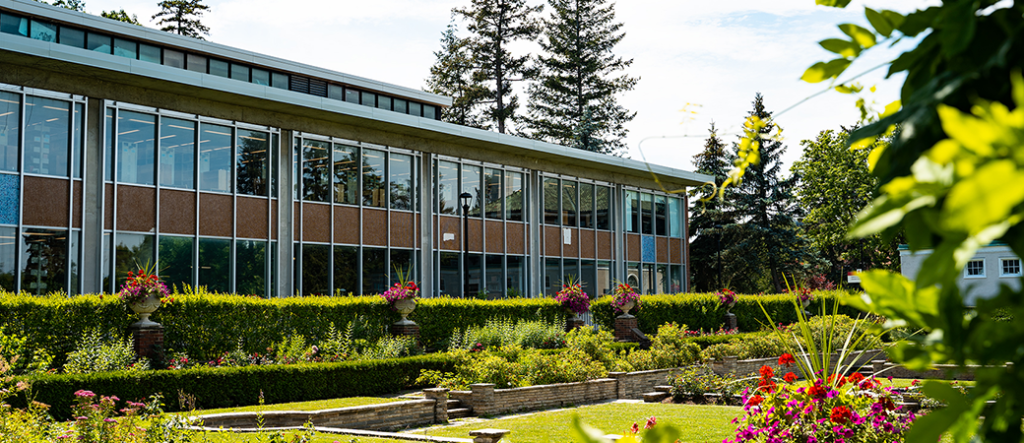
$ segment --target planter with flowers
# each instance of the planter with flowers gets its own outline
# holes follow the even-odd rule
[[[573,317],[567,321],[567,330],[571,330],[583,326],[584,322],[580,316],[582,314],[589,311],[590,300],[588,295],[582,291],[581,285],[572,278],[569,278],[560,291],[554,297]]]
[[[805,315],[810,316],[811,314],[807,309],[814,300],[814,295],[810,289],[806,288],[798,288],[796,291],[797,297],[799,301]]]
[[[721,304],[726,307],[725,322],[725,329],[730,330],[737,329],[738,325],[738,321],[735,314],[731,313],[731,309],[735,306],[737,299],[736,293],[726,288],[724,288],[716,293]]]
[[[619,316],[631,317],[628,312],[635,308],[638,312],[640,308],[640,296],[630,285],[622,283],[618,285],[615,290],[613,297],[612,305],[616,312],[622,314]]]
[[[407,274],[400,269],[396,269],[399,281],[395,283],[380,296],[388,302],[390,307],[401,315],[401,319],[392,325],[391,330],[393,335],[401,335],[419,337],[419,326],[414,322],[407,318],[415,309],[417,300],[420,294],[420,290],[414,282],[405,279]]]
[[[159,327],[158,323],[149,320],[150,315],[162,305],[173,301],[167,286],[161,282],[153,269],[147,266],[141,268],[134,272],[130,271],[118,294],[119,298],[133,311],[140,316],[140,320],[132,324],[132,328],[146,328]]]

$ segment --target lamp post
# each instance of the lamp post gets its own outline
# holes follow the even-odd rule
[[[469,285],[469,275],[468,258],[469,248],[468,231],[469,227],[468,220],[468,213],[470,206],[471,194],[467,192],[463,192],[459,197],[462,202],[462,213],[464,221],[463,232],[463,261],[464,277],[462,287],[462,297],[464,298],[468,295],[467,292]]]

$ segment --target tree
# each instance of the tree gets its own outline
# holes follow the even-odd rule
[[[481,112],[482,103],[488,91],[476,77],[471,51],[471,39],[457,37],[457,26],[453,21],[448,26],[441,39],[441,50],[434,52],[436,60],[430,71],[430,76],[427,80],[427,92],[453,97],[452,106],[442,110],[441,119],[451,123],[484,129],[490,129],[489,121]]]
[[[474,74],[475,80],[486,85],[485,98],[489,103],[486,113],[488,119],[494,123],[499,133],[506,133],[508,121],[515,121],[518,101],[512,90],[512,82],[524,80],[524,76],[532,71],[528,64],[528,56],[514,57],[508,48],[514,41],[535,39],[540,31],[540,22],[532,16],[542,11],[543,6],[528,7],[525,0],[473,0],[470,8],[453,8],[453,13],[466,19],[468,23],[467,28],[471,33],[470,48],[476,70]]]
[[[85,12],[85,2],[82,0],[54,0],[50,5],[80,12]],[[45,4],[45,1],[41,2]]]
[[[115,11],[105,11],[101,12],[101,16],[107,18],[126,23],[142,26],[135,14],[130,15],[123,9]]]
[[[630,112],[617,103],[616,96],[634,88],[638,79],[621,73],[633,62],[613,55],[613,50],[626,34],[621,32],[622,24],[615,22],[614,5],[604,0],[547,0],[553,11],[544,22],[544,34],[539,43],[545,53],[536,59],[540,73],[537,82],[530,86],[529,116],[525,119],[527,131],[534,138],[589,151],[620,154],[625,148],[624,139],[627,132],[624,125],[635,117],[635,112]]]
[[[743,272],[734,265],[740,262],[730,259],[735,251],[729,245],[735,243],[735,220],[732,213],[731,200],[732,188],[723,189],[729,196],[714,195],[716,189],[725,181],[730,164],[729,152],[717,133],[714,123],[712,123],[703,150],[694,157],[695,172],[713,176],[716,188],[706,185],[688,191],[692,202],[688,236],[691,240],[689,244],[692,285],[695,291],[702,292],[714,291],[726,286],[738,276]],[[720,278],[718,267],[719,252],[722,253],[722,274]]]
[[[160,18],[156,26],[164,25],[161,30],[195,38],[201,40],[205,40],[201,35],[209,35],[209,28],[199,21],[204,12],[211,10],[208,6],[202,4],[202,0],[164,0],[157,4],[162,10],[153,16],[153,20]]]
[[[747,168],[741,182],[735,189],[733,198],[737,221],[742,224],[735,247],[746,253],[737,258],[750,272],[747,282],[760,288],[780,292],[787,287],[784,278],[803,277],[807,266],[819,263],[809,240],[800,234],[798,220],[802,213],[796,202],[794,191],[799,177],[781,178],[781,156],[786,151],[781,141],[768,138],[776,126],[769,112],[765,108],[762,95],[758,93],[754,97],[753,110],[748,114],[766,124],[758,131],[762,138],[759,162]]]

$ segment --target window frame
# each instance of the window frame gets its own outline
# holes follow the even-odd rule
[[[1024,274],[1020,257],[1000,257],[999,260],[1000,265],[999,268],[999,277],[1020,277]],[[1016,263],[1017,273],[1006,273],[1006,263],[1014,261],[1018,262]]]
[[[963,278],[968,279],[982,279],[987,277],[985,262],[984,258],[971,258],[964,267]],[[981,274],[971,274],[971,264],[981,262]]]

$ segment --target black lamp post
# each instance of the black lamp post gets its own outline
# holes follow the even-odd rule
[[[467,192],[463,192],[459,197],[462,202],[462,213],[464,221],[463,238],[463,260],[464,278],[462,288],[462,295],[464,299],[468,295],[467,292],[469,285],[469,275],[468,258],[469,248],[468,231],[469,227],[468,220],[468,214],[470,206],[470,202],[473,196]]]

